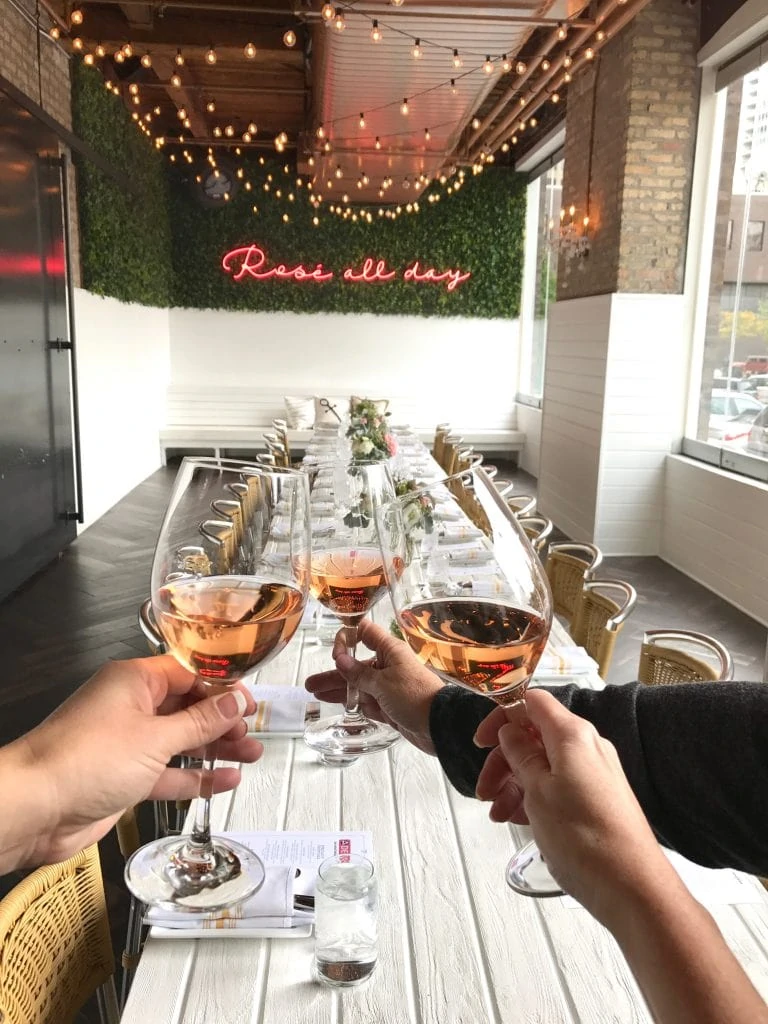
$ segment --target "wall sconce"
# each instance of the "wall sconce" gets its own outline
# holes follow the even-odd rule
[[[582,259],[588,257],[591,247],[591,241],[590,218],[587,212],[579,217],[576,205],[571,205],[567,210],[563,208],[560,212],[559,223],[550,222],[550,244],[552,248],[567,259],[575,257]]]

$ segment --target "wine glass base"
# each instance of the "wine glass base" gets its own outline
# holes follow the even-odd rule
[[[258,891],[264,881],[265,871],[262,861],[252,850],[232,840],[213,839],[214,858],[212,862],[192,867],[182,859],[190,836],[181,835],[167,838],[147,844],[134,852],[126,863],[125,872],[126,885],[134,896],[143,903],[176,912],[201,913],[220,910],[241,902]]]
[[[520,895],[537,898],[550,898],[564,895],[563,891],[552,876],[535,842],[531,841],[519,849],[508,863],[506,870],[506,881],[510,888]]]
[[[387,749],[400,738],[400,733],[389,725],[364,718],[358,719],[341,715],[336,717],[317,721],[308,726],[304,734],[304,739],[308,746],[320,755],[322,763],[337,767],[343,767],[354,762],[360,755],[373,753]]]

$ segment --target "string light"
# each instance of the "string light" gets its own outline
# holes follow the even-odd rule
[[[207,102],[206,107],[206,111],[209,113],[214,113],[216,109],[215,102],[212,100]]]
[[[584,56],[587,61],[593,60],[595,56],[595,52],[594,48],[590,46],[586,48],[584,52]]]
[[[463,65],[463,61],[459,54],[458,49],[454,49],[452,59],[453,67],[457,69],[461,68]]]
[[[252,135],[256,135],[258,131],[258,128],[255,122],[249,122],[247,129],[248,133]]]
[[[61,31],[58,25],[55,24],[50,27],[49,33],[50,37],[54,40],[59,40],[61,36]]]
[[[416,38],[413,46],[411,52],[414,59],[421,59],[423,52],[420,43],[420,39]]]
[[[487,55],[483,64],[483,71],[488,75],[493,74],[494,66],[489,55]]]
[[[216,64],[217,60],[217,55],[213,47],[210,47],[205,55],[205,60],[207,64],[211,66]]]
[[[558,25],[557,34],[557,39],[560,41],[564,41],[567,36],[567,28],[561,21]]]
[[[97,57],[101,58],[105,57],[106,52],[105,48],[102,43],[99,42],[95,48],[95,53]]]
[[[182,53],[181,49],[178,49],[174,58],[174,62],[178,67],[182,67],[185,63],[185,59]]]
[[[474,117],[472,121],[472,128],[476,130],[480,127],[480,122],[479,118],[475,117]]]
[[[527,70],[527,64],[523,61],[518,61],[515,66],[516,73],[521,76],[525,74]]]
[[[181,78],[178,74],[174,73],[170,79],[170,83],[173,87],[177,88],[181,87],[182,82]]]
[[[283,42],[286,47],[291,48],[295,46],[297,41],[297,37],[295,32],[291,29],[288,29],[283,35]]]
[[[343,11],[338,8],[335,10],[334,23],[334,29],[340,32],[345,30],[346,25]]]
[[[224,132],[225,136],[230,138],[234,136],[234,129],[233,125],[229,124],[225,127]]]
[[[450,81],[450,86],[451,92],[454,96],[458,94],[458,90],[457,88],[455,79],[452,78]]]
[[[122,48],[122,53],[127,60],[133,56],[133,48],[131,42],[126,42]]]
[[[244,55],[247,59],[252,60],[256,58],[257,52],[257,48],[253,42],[250,41],[245,44],[244,49]]]
[[[343,177],[343,173],[342,169],[340,165],[337,165],[335,172],[334,171],[336,179],[340,179]]]
[[[407,97],[404,99],[400,109],[402,114],[406,116],[409,114],[409,106]]]
[[[376,150],[380,150],[382,146],[379,136],[376,136],[375,142],[374,145]]]
[[[431,134],[428,128],[424,128],[424,133],[425,141],[430,141],[431,137]]]
[[[560,97],[559,93],[555,92],[554,92],[551,97],[551,101],[554,105],[555,104],[559,103],[560,99]]]
[[[328,25],[334,20],[335,10],[332,4],[328,3],[324,3],[321,9],[321,17],[325,24]]]
[[[373,18],[371,31],[370,36],[373,42],[377,43],[381,42],[382,38],[382,33],[379,27],[378,20]]]
[[[79,37],[75,37],[72,41],[72,46],[74,50],[78,51],[82,51],[84,47],[83,40]]]
[[[570,83],[572,80],[572,76],[570,72],[566,71],[563,77],[563,81],[566,83]]]
[[[121,50],[115,53],[113,58],[116,63],[121,64],[123,63],[125,59],[124,55]]]
[[[139,90],[139,86],[135,83],[131,83],[129,86],[129,93],[133,96],[138,94]]]
[[[70,23],[73,25],[80,25],[83,23],[84,17],[83,11],[80,8],[76,8],[71,11],[70,18]]]
[[[359,122],[359,126],[362,130],[366,127],[366,123],[365,119],[364,114],[363,112],[360,113]]]
[[[566,53],[566,54],[563,60],[563,67],[570,68],[573,62],[573,60],[570,53]]]
[[[606,34],[604,30],[600,29],[596,34],[596,41],[600,42],[604,41],[606,37]]]
[[[551,66],[551,62],[546,58],[541,62],[541,69],[545,72],[549,70]]]
[[[508,54],[504,54],[502,60],[502,69],[504,73],[508,73],[511,69],[511,63],[507,55]]]
[[[148,68],[152,67],[152,59],[150,54],[147,52],[142,55],[140,63],[143,67]]]
[[[83,60],[84,64],[91,66],[95,63],[95,58],[93,54],[89,52],[84,55]]]

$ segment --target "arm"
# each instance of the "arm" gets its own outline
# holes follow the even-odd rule
[[[0,875],[17,867],[59,862],[103,837],[126,808],[146,799],[188,799],[199,794],[200,772],[167,767],[172,756],[184,752],[198,757],[207,743],[220,737],[219,754],[224,759],[253,762],[261,755],[262,745],[247,736],[242,714],[253,707],[253,700],[240,688],[210,696],[171,656],[109,663],[37,728],[0,750],[0,789],[3,795],[3,811],[0,817]],[[213,789],[217,792],[233,788],[239,782],[239,769],[224,766],[214,771]]]
[[[657,844],[624,775],[615,748],[588,723],[568,712],[549,694],[536,689],[530,693],[525,707],[519,705],[499,712],[505,719],[498,731],[499,745],[493,756],[497,771],[484,770],[480,788],[493,803],[512,779],[521,792],[525,814],[553,877],[614,934],[659,1024],[767,1024],[768,1009],[727,946],[708,912],[693,899]]]

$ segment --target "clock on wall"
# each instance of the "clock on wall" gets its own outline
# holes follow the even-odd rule
[[[234,198],[240,186],[233,163],[226,158],[218,156],[216,168],[212,167],[207,163],[202,171],[193,179],[193,183],[196,197],[201,204],[210,207],[219,207],[230,199]]]

